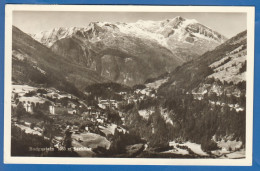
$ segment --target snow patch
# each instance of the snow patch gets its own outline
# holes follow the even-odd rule
[[[184,143],[183,144],[187,146],[195,153],[203,156],[207,156],[207,152],[206,154],[201,148],[201,145],[199,144],[188,142]]]
[[[168,81],[169,77],[166,78],[162,79],[161,79],[151,83],[146,84],[147,89],[148,88],[157,90],[161,85]]]
[[[148,39],[154,41],[167,48],[171,49],[173,46],[169,47],[168,42],[170,37],[174,36],[174,39],[183,43],[191,43],[184,40],[190,35],[186,28],[194,24],[198,24],[198,21],[191,19],[185,19],[180,17],[176,17],[169,20],[158,21],[154,21],[146,20],[147,21],[140,20],[134,23],[117,23],[99,22],[95,22],[91,23],[85,28],[74,27],[66,28],[57,28],[32,35],[33,38],[49,47],[53,45],[56,41],[66,37],[70,37],[78,31],[83,33],[95,30],[95,25],[111,32],[111,36],[115,37],[117,33],[122,33],[128,35],[134,36],[139,38]],[[197,36],[197,39],[209,40],[215,42],[215,39],[221,39],[219,42],[222,42],[222,39],[215,35],[215,33],[210,29],[206,27],[201,28],[207,32],[211,32],[214,38],[207,37],[199,33],[195,33],[195,36]],[[102,39],[99,37],[94,37],[89,41],[99,41]],[[178,28],[174,25],[178,23]],[[84,38],[86,34],[82,34]]]
[[[170,142],[169,141],[169,146],[173,146],[175,148],[179,150],[180,148],[176,146],[187,146],[189,148],[195,153],[202,156],[208,156],[208,154],[201,149],[201,145],[200,144],[192,143],[188,141],[184,143],[177,143],[174,141]]]
[[[175,147],[177,148],[175,148],[161,153],[171,153],[175,154],[188,155],[189,153],[187,150],[179,148]]]
[[[24,133],[30,134],[42,136],[42,133],[36,130],[30,128],[30,127],[18,124],[15,124],[15,126],[16,126],[23,130],[24,131],[26,132]]]
[[[47,73],[45,71],[36,66],[33,66],[33,68],[37,69],[39,71],[43,74],[45,75]]]
[[[219,145],[217,146],[228,151],[231,151],[229,150],[233,151],[239,148],[242,148],[240,147],[244,144],[240,141],[234,141],[228,140],[226,141],[222,140],[216,143]]]

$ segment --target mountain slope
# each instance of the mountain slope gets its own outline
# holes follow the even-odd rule
[[[246,42],[247,32],[245,31],[240,33],[214,49],[214,50],[207,52],[200,57],[192,61],[186,63],[180,67],[170,74],[170,79],[166,84],[161,87],[161,91],[165,91],[166,92],[171,89],[180,88],[190,92],[202,84],[206,84],[211,78],[215,79],[215,82],[219,81],[224,84],[231,83],[235,86],[239,85],[245,81],[246,53]]]
[[[162,104],[170,113],[174,125],[176,123],[175,119],[179,120],[178,122],[182,123],[182,129],[187,130],[180,135],[198,143],[202,143],[202,147],[206,149],[210,149],[214,147],[212,141],[216,142],[220,148],[222,141],[228,141],[241,142],[241,144],[245,144],[245,137],[246,99],[246,70],[247,48],[247,30],[238,34],[213,50],[206,53],[200,57],[183,65],[168,75],[169,77],[168,81],[159,88],[158,92],[165,100]],[[192,135],[200,135],[201,139]],[[193,119],[196,118],[195,125]]]
[[[169,74],[160,76],[156,79],[147,80],[147,84],[138,87],[136,91],[136,95],[144,96],[135,106],[127,108],[125,118],[127,128],[139,135],[148,141],[152,147],[164,147],[171,142],[181,145],[192,142],[201,145],[201,149],[209,155],[215,154],[222,156],[224,151],[230,153],[241,150],[243,153],[246,141],[246,76],[247,42],[247,31],[240,33],[214,49],[193,60],[182,65]]]
[[[80,36],[76,35],[70,38],[62,39],[54,43],[54,45],[50,47],[54,52],[61,55],[77,64],[91,69],[104,77],[116,82],[131,85],[142,83],[148,78],[157,76],[163,73],[171,71],[172,69],[181,64],[180,60],[173,58],[174,55],[167,49],[159,45],[152,41],[143,41],[142,39],[130,37],[126,35],[122,35],[111,39],[110,35],[100,31],[99,35],[103,42],[92,42],[83,38]],[[85,33],[87,37],[96,34],[95,32]]]
[[[13,80],[17,82],[32,84],[36,84],[35,83],[49,86],[53,86],[59,89],[63,89],[65,91],[74,91],[78,93],[77,88],[82,89],[88,84],[102,82],[107,80],[98,75],[94,72],[86,68],[77,66],[78,65],[73,64],[68,60],[66,60],[58,55],[53,53],[50,49],[44,46],[17,28],[13,26],[12,55],[12,66],[13,64],[12,76]]]
[[[118,23],[96,22],[91,22],[87,28],[58,28],[32,35],[34,39],[51,48],[53,52],[62,56],[74,63],[95,71],[102,76],[116,82],[131,85],[142,83],[147,79],[156,77],[162,74],[173,70],[184,62],[200,55],[206,51],[213,48],[226,40],[226,38],[218,33],[198,23],[197,21],[185,19],[181,17],[177,17],[173,19],[161,21],[139,21],[135,23]]]

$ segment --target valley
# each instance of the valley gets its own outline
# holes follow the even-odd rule
[[[87,28],[56,28],[36,34],[28,35],[13,25],[12,74],[12,141],[11,156],[74,157],[171,158],[228,158],[232,159],[245,158],[246,132],[245,128],[246,114],[246,71],[247,49],[247,31],[242,32],[229,39],[194,20],[176,17],[172,19],[160,21],[138,21],[134,23],[123,23],[91,22]]]

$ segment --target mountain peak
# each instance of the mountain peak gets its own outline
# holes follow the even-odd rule
[[[96,42],[102,43],[107,37],[114,39],[122,38],[126,36],[134,38],[142,39],[146,41],[148,40],[158,44],[176,54],[177,52],[177,56],[181,56],[183,61],[189,60],[191,56],[195,56],[200,55],[209,50],[213,50],[217,46],[225,41],[226,39],[224,36],[209,28],[201,24],[195,19],[187,19],[180,16],[173,17],[175,18],[160,21],[144,20],[139,20],[133,23],[123,23],[115,22],[117,23],[105,22],[90,22],[88,26],[80,28],[81,27],[62,28],[64,27],[57,28],[37,34],[31,36],[46,46],[51,47],[55,42],[64,38],[69,38],[75,35],[92,42]],[[188,51],[184,49],[189,49],[192,48],[196,49],[195,54],[187,53],[183,55],[183,51]]]
[[[184,18],[180,16],[176,16],[176,17],[172,19],[177,20],[183,21],[186,20]]]

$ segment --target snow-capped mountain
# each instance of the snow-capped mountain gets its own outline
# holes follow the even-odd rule
[[[120,31],[124,33],[134,35],[140,37],[153,39],[162,45],[171,48],[170,40],[172,39],[183,42],[194,43],[200,39],[204,39],[210,41],[218,43],[223,43],[226,39],[225,37],[218,33],[200,24],[196,20],[192,19],[185,19],[179,16],[170,20],[156,21],[146,21],[140,20],[135,23],[125,24],[118,24]]]
[[[200,38],[218,43],[223,43],[226,39],[225,37],[218,33],[202,25],[197,21],[193,19],[185,19],[179,16],[171,20],[155,21],[149,21],[139,20],[135,23],[117,23],[115,24],[106,22],[102,22],[90,23],[88,27],[86,28],[73,27],[67,28],[62,27],[60,28],[55,28],[51,30],[45,31],[32,35],[33,38],[41,42],[49,47],[53,45],[54,42],[63,38],[71,36],[78,31],[85,32],[95,28],[95,24],[102,28],[110,28],[110,31],[117,32],[119,31],[126,34],[147,39],[151,39],[155,40],[159,43],[164,46],[169,46],[168,41],[169,37],[173,38],[179,41],[185,41],[190,43],[195,42]]]
[[[181,17],[176,17],[172,19],[160,21],[146,21],[140,20],[134,23],[119,23],[97,22],[92,22],[85,28],[74,27],[68,28],[56,28],[33,35],[31,35],[34,39],[51,48],[53,52],[76,64],[94,71],[100,75],[112,81],[129,85],[139,84],[150,78],[154,78],[166,72],[170,72],[183,63],[196,57],[224,42],[226,38],[220,34],[202,25],[195,20],[185,19]]]
[[[74,27],[68,28],[64,28],[60,27],[62,28],[55,28],[51,30],[41,32],[37,34],[32,34],[31,36],[36,40],[40,42],[48,47],[52,46],[54,42],[63,38],[69,37],[70,36],[80,30],[82,29],[80,28]]]
[[[214,49],[218,45],[224,42],[226,39],[224,36],[201,24],[194,19],[186,19],[179,16],[174,18],[161,21],[149,21],[139,20],[134,23],[118,23],[98,22],[94,22],[90,23],[88,27],[84,28],[75,27],[67,28],[55,28],[51,30],[45,31],[32,35],[33,38],[38,41],[49,47],[51,47],[56,41],[64,38],[73,36],[75,33],[86,35],[90,30],[94,31],[96,28],[97,34],[92,37],[93,41],[102,41],[101,37],[98,36],[99,29],[106,30],[107,34],[112,34],[113,37],[118,36],[121,34],[125,34],[132,37],[136,37],[144,39],[148,39],[153,40],[175,53],[180,53],[186,49],[186,51],[190,47],[196,48],[196,54],[200,55],[206,51]],[[186,60],[185,56],[181,58]]]

